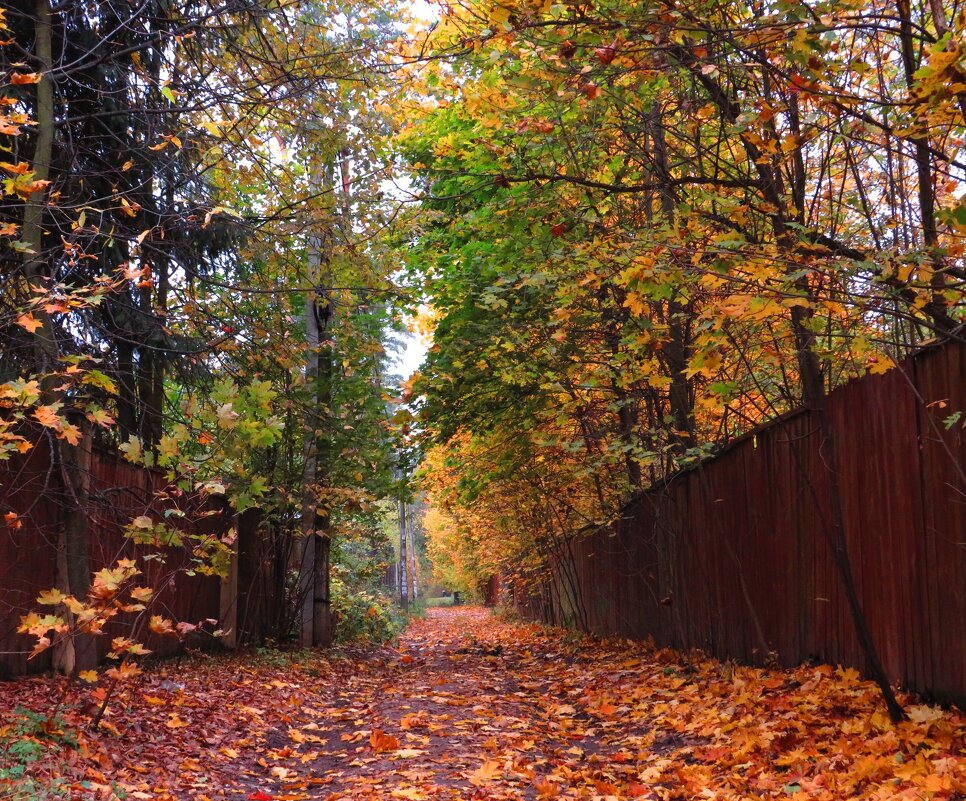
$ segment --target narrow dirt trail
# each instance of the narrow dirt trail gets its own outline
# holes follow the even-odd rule
[[[503,626],[482,609],[431,610],[426,619],[411,624],[396,652],[378,652],[368,659],[340,666],[337,690],[322,709],[304,709],[286,735],[269,738],[269,747],[290,748],[292,736],[304,742],[284,763],[294,765],[276,786],[305,785],[316,788],[312,796],[333,799],[393,798],[416,799],[488,799],[534,797],[539,793],[532,780],[548,765],[587,757],[588,744],[597,752],[601,744],[573,731],[567,720],[573,709],[553,695],[547,675],[564,654],[533,653],[517,627]],[[314,750],[320,750],[317,758],[305,760]]]

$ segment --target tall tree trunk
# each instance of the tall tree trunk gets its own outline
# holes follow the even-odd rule
[[[306,417],[302,517],[304,547],[299,584],[302,601],[301,644],[306,647],[331,645],[333,633],[330,592],[330,518],[328,510],[329,498],[322,497],[329,485],[330,453],[329,435],[332,401],[332,346],[329,338],[334,309],[330,295],[331,276],[330,271],[331,223],[327,223],[310,236],[308,259],[309,280],[315,289],[307,294],[305,315],[306,321],[307,355],[306,379],[309,395]],[[333,168],[329,164],[323,171],[322,193],[331,192],[333,181]]]
[[[408,613],[409,605],[409,573],[408,558],[407,515],[405,501],[400,500],[398,517],[399,527],[399,540],[400,590],[400,602],[404,611]]]
[[[419,596],[418,586],[417,555],[415,545],[415,532],[414,528],[415,516],[415,504],[408,505],[408,523],[407,528],[409,563],[409,569],[411,588],[410,598],[415,602]]]
[[[942,294],[946,286],[946,262],[940,251],[935,207],[936,203],[929,143],[924,135],[911,137],[917,174],[917,190],[924,247],[931,269],[930,280],[931,296],[924,308],[940,331],[949,332],[958,324],[948,313],[948,302]],[[910,4],[909,0],[897,0],[897,10],[900,22],[900,44],[907,87],[911,90],[915,83],[915,73],[919,66],[915,56]]]
[[[686,375],[690,350],[689,333],[689,310],[678,298],[673,296],[667,301],[666,322],[668,329],[668,341],[662,349],[662,355],[671,380],[669,391],[669,406],[674,428],[672,439],[680,450],[693,446],[695,428],[694,417],[694,407],[691,384]],[[652,145],[651,152],[655,177],[662,187],[659,193],[661,213],[667,226],[671,228],[675,224],[676,200],[672,186],[665,134],[659,105],[655,101],[648,115],[648,132]]]
[[[88,494],[90,441],[86,431],[80,446],[72,446],[63,439],[52,440],[53,477],[61,485],[56,495],[60,500],[56,564],[57,585],[61,591],[82,600],[86,598],[90,585],[90,570],[88,552]],[[36,140],[32,168],[36,182],[49,179],[55,137],[54,92],[52,73],[52,12],[49,0],[35,0],[36,64],[43,76],[36,89]],[[42,292],[48,281],[43,234],[47,190],[41,189],[33,192],[25,205],[21,235],[25,246],[24,273],[28,285]],[[58,388],[59,350],[51,316],[38,305],[36,314],[41,324],[34,334],[33,346],[35,370],[41,377],[41,402],[46,405],[65,402],[63,392]],[[66,673],[95,666],[96,654],[91,636],[77,631],[69,611],[67,617],[72,635],[58,644],[54,656],[55,668]]]

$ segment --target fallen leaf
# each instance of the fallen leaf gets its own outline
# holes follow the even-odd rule
[[[477,786],[482,786],[502,776],[503,771],[501,763],[495,760],[490,760],[483,763],[479,768],[468,775],[467,777],[471,783]]]
[[[371,734],[369,740],[370,745],[376,753],[381,753],[398,749],[400,744],[399,740],[395,737],[386,733],[382,730],[376,729]]]

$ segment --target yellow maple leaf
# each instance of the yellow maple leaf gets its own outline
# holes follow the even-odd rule
[[[68,423],[64,423],[61,428],[61,437],[66,440],[72,445],[77,445],[82,438],[82,431],[78,426]]]
[[[945,713],[939,708],[922,705],[913,706],[908,709],[908,715],[910,720],[918,724],[925,724],[937,722],[943,719]]]
[[[409,799],[409,801],[424,801],[428,797],[424,791],[414,787],[404,787],[402,788],[396,788],[390,791],[390,795],[396,798]]]
[[[62,602],[65,596],[59,589],[52,589],[41,592],[37,599],[37,603],[44,605],[56,605]]]
[[[476,786],[480,786],[493,781],[502,776],[502,765],[496,760],[488,760],[481,765],[478,769],[467,776],[470,782]]]
[[[875,374],[883,374],[889,371],[895,366],[895,362],[887,354],[875,354],[871,360],[868,368],[870,373]]]

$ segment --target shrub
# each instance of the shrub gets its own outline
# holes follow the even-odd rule
[[[403,617],[391,599],[383,593],[369,589],[351,589],[340,576],[332,574],[330,588],[332,607],[336,622],[335,635],[336,641],[342,643],[364,641],[384,643],[395,640],[404,626]]]

